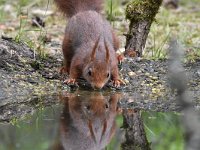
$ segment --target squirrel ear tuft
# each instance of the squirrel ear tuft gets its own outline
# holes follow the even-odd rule
[[[96,56],[96,52],[100,39],[100,35],[99,37],[95,43],[95,44],[92,51],[91,56],[91,60],[94,60]]]
[[[107,45],[106,40],[104,38],[104,43],[106,51],[106,62],[109,63],[110,57],[109,49]]]

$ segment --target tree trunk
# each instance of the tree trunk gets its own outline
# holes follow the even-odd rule
[[[162,0],[134,0],[127,5],[126,12],[126,18],[130,20],[129,30],[127,35],[126,36],[125,56],[134,56],[136,55],[140,57],[141,56],[146,43],[146,41],[151,25],[154,20],[155,16],[157,13],[161,4],[162,4]]]
[[[143,122],[141,118],[140,111],[130,110],[124,110],[123,115],[123,127],[125,130],[125,137],[126,141],[120,146],[122,146],[122,150],[150,150],[150,145],[147,140],[144,128]]]

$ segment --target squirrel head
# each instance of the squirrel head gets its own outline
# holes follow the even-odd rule
[[[104,46],[105,48],[101,50],[104,51],[105,51],[105,55],[103,55],[101,56],[105,58],[99,58],[100,56],[98,58],[96,57],[97,55],[96,53],[99,48],[98,43],[99,45],[100,36],[99,38],[96,42],[94,46],[91,54],[87,64],[86,65],[83,70],[83,76],[87,81],[87,82],[91,84],[92,88],[96,89],[100,89],[107,83],[110,78],[111,74],[111,67],[110,56],[109,49],[107,45],[105,39],[104,42]]]

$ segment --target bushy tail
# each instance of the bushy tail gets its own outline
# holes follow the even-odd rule
[[[77,13],[82,11],[93,10],[99,12],[103,9],[102,8],[103,0],[54,0],[59,8],[67,17],[71,17]]]

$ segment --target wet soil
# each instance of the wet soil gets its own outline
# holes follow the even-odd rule
[[[176,90],[172,90],[170,87],[170,81],[168,71],[168,66],[169,60],[160,60],[156,61],[150,60],[145,60],[137,61],[134,59],[129,59],[124,62],[121,67],[121,71],[123,78],[127,81],[128,86],[124,89],[126,92],[124,99],[129,99],[130,103],[126,104],[125,103],[125,107],[131,107],[142,108],[146,110],[165,111],[175,111],[180,110],[179,106],[176,102]],[[200,103],[200,60],[196,60],[196,62],[192,63],[183,64],[188,80],[188,89],[190,96],[191,94],[192,100],[196,106]]]
[[[1,39],[0,42],[0,120],[5,120],[22,115],[24,115],[28,112],[32,112],[33,108],[36,108],[39,104],[42,97],[53,97],[58,91],[60,84],[59,76],[57,70],[61,63],[56,57],[47,56],[44,58],[39,57],[39,54],[35,52],[23,43],[17,43],[11,40],[5,40]],[[47,105],[51,105],[53,102],[53,98],[47,98],[47,100],[41,102]]]
[[[0,121],[9,121],[13,118],[22,116],[32,112],[36,109],[58,103],[57,98],[60,92],[65,91],[71,92],[76,90],[76,87],[63,85],[62,82],[64,78],[59,73],[59,69],[62,64],[62,56],[60,52],[44,56],[46,57],[41,57],[38,52],[31,49],[23,43],[17,43],[11,40],[0,39],[0,114]],[[122,101],[119,102],[120,107],[158,111],[179,111],[180,107],[175,100],[176,93],[170,89],[167,70],[168,70],[168,60],[162,60],[155,61],[151,60],[139,60],[128,58],[126,58],[124,62],[119,65],[121,77],[127,84],[117,89],[112,87],[110,83],[102,90],[111,93],[119,92],[122,96]],[[188,84],[188,88],[193,98],[194,104],[198,109],[200,102],[200,60],[197,60],[193,63],[184,64],[185,69],[189,80]],[[82,79],[80,79],[79,89],[87,90],[91,90],[88,84]],[[55,46],[60,47],[60,44]]]

